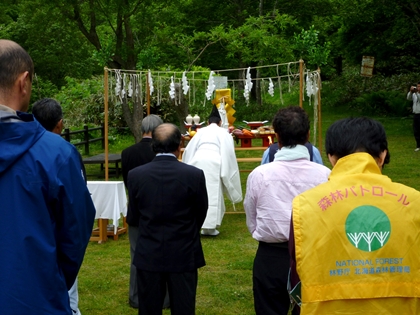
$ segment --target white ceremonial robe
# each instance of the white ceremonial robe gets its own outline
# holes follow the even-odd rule
[[[220,227],[225,211],[225,207],[223,193],[234,203],[238,203],[242,201],[242,192],[239,171],[235,153],[233,139],[226,129],[220,127],[213,123],[206,127],[200,128],[188,144],[183,154],[182,160],[186,163],[202,169],[205,174],[209,205],[207,215],[202,227],[204,229],[214,229]]]

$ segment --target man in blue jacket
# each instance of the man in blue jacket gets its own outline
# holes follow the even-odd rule
[[[0,309],[2,315],[23,314],[71,314],[68,292],[75,280],[83,259],[91,233],[95,214],[95,209],[81,173],[81,164],[75,147],[58,136],[45,130],[30,114],[23,113],[28,109],[30,99],[34,69],[32,60],[25,50],[15,42],[7,40],[0,40],[0,214],[4,225],[0,231]]]
[[[56,100],[49,98],[44,98],[39,100],[32,105],[32,113],[36,120],[48,131],[52,132],[56,134],[61,135],[62,131],[64,127],[63,120],[63,115],[61,106]],[[79,296],[78,295],[78,281],[77,277],[75,281],[69,292],[68,290],[70,301],[70,306],[74,315],[82,315],[78,307]],[[82,174],[86,184],[87,181],[85,167],[84,168],[82,156],[78,153],[82,168]]]

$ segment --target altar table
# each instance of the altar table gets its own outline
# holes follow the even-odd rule
[[[107,236],[113,236],[116,241],[119,235],[127,231],[127,225],[125,221],[125,217],[127,213],[127,198],[124,183],[123,181],[88,181],[87,185],[96,209],[96,214],[95,219],[98,219],[98,228],[94,229],[90,241],[97,241],[100,243],[107,241]],[[108,220],[112,218],[114,228],[108,229]],[[119,228],[119,220],[122,213],[123,217],[123,226]]]

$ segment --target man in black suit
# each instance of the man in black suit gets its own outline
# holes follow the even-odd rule
[[[169,124],[161,124],[152,132],[152,148],[157,154],[153,161],[130,171],[128,175],[128,187],[129,199],[133,214],[138,217],[139,227],[139,234],[133,263],[137,269],[139,296],[139,314],[144,315],[160,314],[167,284],[171,303],[171,315],[194,315],[198,273],[197,269],[205,265],[205,261],[200,239],[200,229],[207,214],[208,200],[204,174],[202,170],[178,161],[181,145],[181,133],[175,125]]]
[[[121,156],[123,180],[126,188],[127,186],[127,179],[129,171],[137,167],[148,163],[153,160],[156,155],[151,146],[152,136],[152,131],[158,126],[163,123],[162,119],[159,116],[151,114],[143,119],[141,125],[142,137],[141,141],[123,150]],[[137,279],[136,268],[132,263],[134,257],[136,244],[138,236],[138,217],[133,218],[132,211],[129,203],[126,220],[129,226],[128,232],[130,245],[130,254],[131,260],[129,286],[129,305],[134,308],[138,308],[138,298]],[[162,308],[168,308],[170,304],[168,295],[166,297]]]

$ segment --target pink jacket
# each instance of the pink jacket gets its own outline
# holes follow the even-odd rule
[[[309,153],[305,146],[299,145],[294,148],[284,147],[276,153],[274,161],[270,163],[259,166],[251,172],[248,178],[244,206],[246,214],[246,219],[247,227],[255,240],[270,243],[278,243],[288,241],[289,237],[292,203],[293,198],[303,192],[328,180],[330,170],[325,166],[309,161]]]

